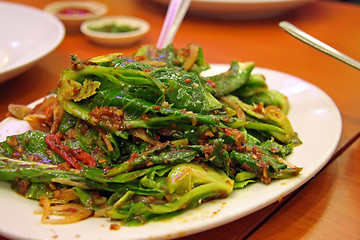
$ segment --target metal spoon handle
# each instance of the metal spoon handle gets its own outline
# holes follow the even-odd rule
[[[359,62],[352,58],[342,53],[317,39],[306,33],[290,23],[285,21],[279,22],[279,26],[287,32],[296,38],[313,47],[318,50],[323,52],[343,62],[348,64],[353,67],[359,70],[360,70],[360,62]]]

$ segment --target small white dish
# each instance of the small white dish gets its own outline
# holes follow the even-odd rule
[[[149,23],[145,20],[133,17],[127,16],[109,16],[96,19],[92,20],[88,20],[81,24],[80,31],[88,37],[88,39],[98,44],[112,47],[129,45],[138,41],[149,31],[150,27]],[[93,30],[90,28],[97,28],[102,27],[106,25],[110,25],[114,24],[117,26],[127,26],[138,29],[126,32],[105,32]]]
[[[83,22],[87,20],[99,18],[107,13],[108,9],[106,5],[100,2],[90,1],[60,1],[54,2],[49,4],[45,6],[44,10],[54,15],[60,19],[64,24],[68,30],[73,31],[79,31],[80,26]]]
[[[0,2],[0,27],[1,31],[0,44],[0,83],[10,79],[24,72],[34,66],[37,62],[55,49],[62,41],[65,35],[65,29],[63,24],[55,17],[39,9],[20,4],[7,2]]]

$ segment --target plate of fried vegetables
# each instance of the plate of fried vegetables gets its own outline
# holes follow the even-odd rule
[[[228,65],[206,63],[202,47],[191,43],[186,48],[176,49],[172,44],[161,50],[146,44],[130,57],[115,53],[83,60],[71,55],[71,65],[61,73],[57,89],[53,93],[27,106],[9,104],[10,116],[0,123],[0,133],[0,233],[7,237],[21,239],[169,239],[185,236],[219,226],[238,219],[279,200],[302,185],[312,177],[326,164],[337,145],[341,134],[341,116],[334,102],[320,89],[308,82],[285,73],[258,67],[252,62],[233,61]]]

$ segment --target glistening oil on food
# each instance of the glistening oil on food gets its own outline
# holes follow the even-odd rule
[[[214,199],[226,198],[234,191],[239,191],[251,184],[270,184],[278,179],[290,178],[299,174],[302,168],[287,162],[286,158],[301,142],[286,115],[290,107],[287,97],[275,90],[269,88],[263,75],[251,72],[256,65],[252,62],[232,61],[227,72],[205,77],[200,74],[210,67],[204,59],[203,49],[194,43],[177,50],[172,44],[161,50],[146,44],[130,57],[117,53],[82,60],[71,54],[71,65],[61,73],[57,89],[34,108],[13,104],[9,105],[9,115],[28,122],[33,130],[6,138],[0,145],[0,180],[11,182],[12,189],[24,197],[38,201],[41,208],[39,219],[43,224],[64,224],[73,223],[92,217],[111,219],[128,226],[140,225],[179,215],[187,210]]]

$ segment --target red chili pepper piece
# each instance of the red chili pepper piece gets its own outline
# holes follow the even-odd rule
[[[70,149],[73,155],[74,153],[75,158],[79,160],[84,164],[91,167],[96,167],[96,161],[93,157],[93,156],[88,153],[87,153],[82,150],[78,149],[74,149],[70,148]]]
[[[72,166],[77,169],[82,169],[82,167],[78,160],[79,160],[84,164],[92,167],[96,167],[96,160],[89,154],[80,149],[73,149],[61,144],[61,140],[60,137],[55,134],[49,134],[45,139],[45,143],[54,151],[58,154],[67,162]]]

